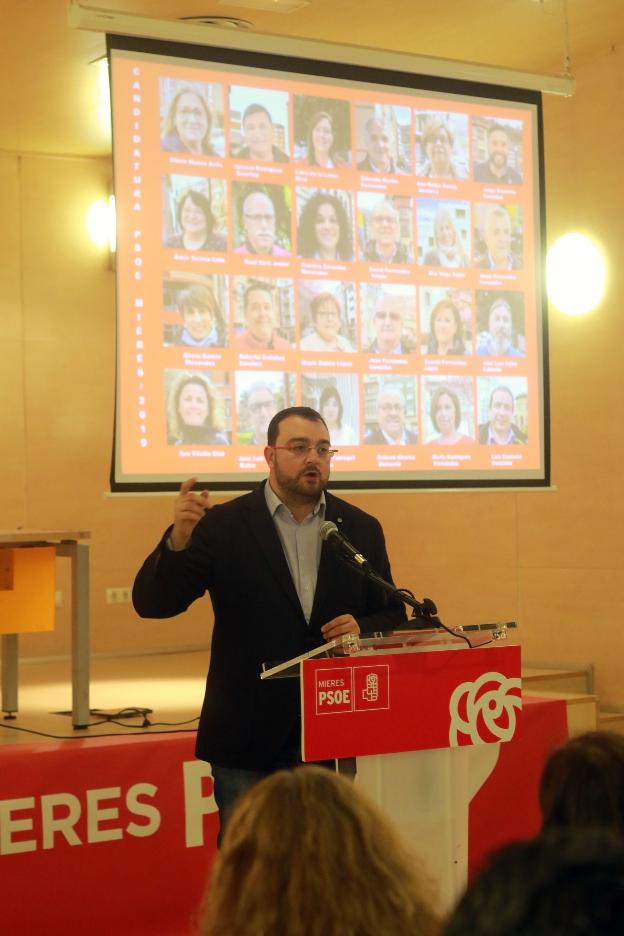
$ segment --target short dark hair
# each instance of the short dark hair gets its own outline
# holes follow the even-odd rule
[[[255,291],[261,291],[266,292],[274,303],[275,298],[275,288],[271,285],[265,282],[258,280],[253,280],[245,287],[243,298],[243,311],[246,312],[250,294]]]
[[[569,829],[549,833],[536,839],[514,843],[496,852],[459,902],[443,930],[445,936],[537,936],[619,936],[624,916],[624,846],[605,829]]]
[[[554,750],[547,759],[541,777],[539,795],[544,830],[571,826],[604,826],[619,834],[624,843],[624,736],[608,731],[590,731],[571,739],[564,745]]]
[[[507,136],[509,136],[509,131],[507,127],[500,123],[494,122],[487,129],[487,134],[488,138],[495,132],[503,132]]]
[[[494,395],[498,392],[504,392],[509,395],[512,402],[512,409],[515,409],[515,399],[514,395],[512,391],[508,386],[504,385],[497,385],[492,391],[490,395],[488,408],[491,408],[493,401]]]
[[[293,406],[280,411],[273,416],[269,424],[267,432],[267,442],[269,446],[275,445],[279,432],[279,427],[282,421],[292,416],[299,417],[314,422],[320,421],[327,429],[325,421],[319,413],[310,407],[304,406]]]
[[[271,115],[268,109],[264,105],[257,103],[252,103],[246,107],[243,113],[241,124],[244,126],[246,119],[256,113],[264,113],[271,124],[273,123]]]

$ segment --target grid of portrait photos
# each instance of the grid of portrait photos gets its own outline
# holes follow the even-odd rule
[[[142,252],[142,276],[129,291],[131,325],[150,331],[151,358],[142,387],[151,386],[151,435],[175,453],[207,451],[213,457],[262,458],[268,422],[277,411],[289,405],[309,405],[323,415],[338,453],[334,468],[354,470],[395,450],[422,453],[428,468],[491,466],[492,453],[533,452],[538,342],[534,247],[532,127],[526,112],[501,103],[480,104],[387,90],[375,96],[368,88],[322,85],[187,65],[143,64],[134,80],[152,89],[151,140],[142,143],[134,192],[135,203],[153,180],[149,225],[128,247]],[[160,408],[160,427],[153,408],[156,397]]]

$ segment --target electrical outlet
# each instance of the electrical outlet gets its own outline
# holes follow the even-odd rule
[[[107,604],[111,604],[130,603],[131,599],[131,587],[113,587],[105,589],[106,601]]]

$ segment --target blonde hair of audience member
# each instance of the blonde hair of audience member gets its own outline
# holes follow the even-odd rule
[[[387,818],[347,780],[325,768],[310,766],[273,773],[245,794],[232,812],[204,901],[201,933],[205,936],[371,936],[427,936],[438,933],[438,925],[411,857]]]

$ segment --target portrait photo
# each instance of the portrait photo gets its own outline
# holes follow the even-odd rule
[[[353,374],[326,374],[302,373],[301,380],[302,405],[310,407],[320,413],[328,427],[331,446],[341,446],[357,445],[360,441],[359,418],[359,391],[358,376]]]
[[[370,102],[355,104],[356,150],[356,167],[360,172],[391,174],[410,174],[412,170],[411,113],[409,107]]]
[[[417,379],[412,376],[394,376],[382,377],[375,375],[368,375],[364,377],[363,389],[365,434],[364,443],[370,445],[413,445],[419,442],[418,413],[418,392]]]
[[[167,174],[162,177],[163,207],[163,243],[166,247],[189,251],[224,252],[227,248],[227,219],[226,208],[227,196],[225,180],[195,176]]]
[[[455,355],[466,355],[472,352],[473,323],[472,318],[472,294],[471,290],[426,285],[419,288],[421,353],[440,356]]]
[[[465,268],[470,264],[471,250],[471,208],[469,202],[431,199],[417,199],[418,261],[421,265],[455,268]]]
[[[408,284],[363,283],[360,287],[360,309],[362,329],[362,350],[375,354],[408,354],[416,352],[418,348],[417,339],[416,311],[417,302],[415,285]]]
[[[467,444],[475,442],[475,422],[474,377],[426,376],[421,379],[422,391],[422,407],[421,424],[423,428],[423,440],[426,444],[445,445]]]
[[[469,178],[468,115],[457,112],[422,110],[414,110],[417,176],[434,179],[463,180]]]
[[[271,89],[232,85],[229,90],[230,155],[235,158],[263,162],[288,163],[290,150],[290,133],[289,94],[285,91]]]
[[[169,445],[185,445],[200,446],[229,444],[231,423],[230,375],[226,372],[206,372],[199,370],[164,369],[164,378],[166,405],[167,439]]]
[[[177,346],[201,348],[226,347],[228,343],[228,276],[223,274],[212,274],[166,271],[163,275],[163,298],[164,320],[163,342],[165,346]]]
[[[300,279],[297,283],[297,287],[300,327],[300,350],[310,351],[329,352],[333,351],[354,352],[357,346],[357,321],[355,284],[341,281]]]
[[[223,157],[225,153],[224,126],[224,90],[221,84],[183,81],[169,77],[161,77],[160,85],[161,149],[170,152]]]
[[[294,137],[294,160],[308,166],[329,169],[348,167],[352,164],[352,152],[350,106],[348,102],[337,98],[328,98],[304,95],[293,95]]]
[[[394,196],[365,192],[357,192],[357,218],[359,253],[359,258],[366,261],[384,264],[406,264],[413,263],[414,255],[414,210],[413,199],[405,196]]]

